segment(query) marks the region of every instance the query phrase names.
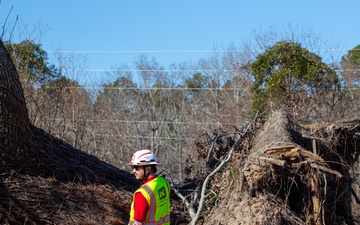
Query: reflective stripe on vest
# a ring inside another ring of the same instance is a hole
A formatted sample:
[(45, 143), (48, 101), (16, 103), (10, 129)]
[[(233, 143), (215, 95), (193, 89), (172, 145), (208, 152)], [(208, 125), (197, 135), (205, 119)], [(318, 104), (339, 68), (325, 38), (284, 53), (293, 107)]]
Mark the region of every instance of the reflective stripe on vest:
[[(147, 186), (145, 185), (141, 188), (144, 188), (149, 195), (151, 200), (150, 202), (149, 211), (149, 221), (155, 221), (156, 207), (156, 203), (155, 196), (151, 189)], [(165, 215), (165, 216), (161, 218), (156, 222), (146, 222), (143, 224), (158, 224), (160, 225), (167, 222), (170, 222), (170, 215)]]
[(156, 198), (154, 194), (150, 188), (148, 186), (144, 185), (142, 188), (148, 193), (150, 197), (149, 214), (149, 221), (155, 221), (156, 207)]
[[(160, 225), (166, 223), (170, 223), (170, 215), (167, 215), (165, 216), (158, 221), (156, 222), (146, 222), (142, 224), (146, 225)], [(131, 221), (130, 220), (128, 224), (130, 225), (133, 225), (133, 222)]]

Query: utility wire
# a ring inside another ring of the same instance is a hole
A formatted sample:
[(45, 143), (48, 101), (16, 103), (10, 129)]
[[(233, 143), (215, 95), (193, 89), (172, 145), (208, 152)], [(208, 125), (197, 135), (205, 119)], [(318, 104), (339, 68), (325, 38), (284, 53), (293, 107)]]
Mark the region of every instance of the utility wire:
[[(232, 124), (234, 123), (229, 123), (211, 122), (194, 122), (172, 121), (155, 121), (141, 120), (137, 121), (121, 120), (104, 120), (100, 119), (96, 120), (84, 119), (78, 119), (75, 121), (80, 122), (85, 122), (83, 121), (90, 122), (98, 122), (105, 123), (103, 122), (116, 123), (147, 123), (166, 124), (188, 124), (203, 125), (207, 125), (212, 124), (210, 125), (227, 124)], [(64, 119), (58, 118), (48, 118), (48, 121), (64, 121)]]
[[(214, 52), (221, 53), (237, 52), (241, 52), (250, 51), (246, 49), (242, 49), (236, 50), (237, 49), (231, 50), (210, 50), (206, 49), (204, 50), (50, 50), (46, 52), (49, 53), (210, 53)], [(337, 48), (326, 48), (324, 49), (319, 49), (322, 51), (350, 51), (348, 50), (355, 51), (360, 51), (360, 49)], [(260, 49), (256, 50), (251, 50), (254, 51), (260, 51)]]

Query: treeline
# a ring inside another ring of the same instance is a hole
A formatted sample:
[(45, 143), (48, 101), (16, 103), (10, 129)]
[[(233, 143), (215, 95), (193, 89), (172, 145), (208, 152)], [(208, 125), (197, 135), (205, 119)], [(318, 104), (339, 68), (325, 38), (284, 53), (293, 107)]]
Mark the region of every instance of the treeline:
[[(102, 76), (113, 77), (113, 81), (102, 83), (100, 88), (80, 84), (78, 80), (70, 78), (69, 74), (81, 76), (83, 71), (77, 67), (76, 61), (66, 60), (59, 61), (59, 66), (50, 65), (47, 52), (32, 40), (25, 40), (18, 43), (7, 42), (6, 46), (17, 68), (24, 91), (30, 119), (33, 124), (62, 139), (75, 147), (92, 154), (109, 163), (123, 169), (130, 169), (126, 166), (134, 151), (145, 148), (153, 149), (163, 163), (163, 167), (182, 181), (187, 158), (192, 156), (194, 144), (201, 135), (210, 136), (217, 128), (229, 132), (239, 132), (241, 128), (255, 112), (263, 115), (274, 109), (287, 105), (298, 119), (307, 120), (330, 121), (347, 117), (359, 117), (360, 100), (359, 96), (360, 62), (360, 44), (338, 59), (327, 62), (321, 58), (313, 46), (303, 47), (304, 40), (283, 37), (265, 42), (258, 35), (256, 49), (246, 44), (240, 49), (232, 46), (221, 54), (215, 51), (211, 55), (192, 64), (186, 63), (173, 64), (166, 68), (162, 66), (154, 59), (150, 59), (145, 55), (140, 55), (132, 66), (126, 65), (120, 66), (113, 72), (105, 72)], [(330, 59), (337, 58), (332, 55), (325, 55)]]

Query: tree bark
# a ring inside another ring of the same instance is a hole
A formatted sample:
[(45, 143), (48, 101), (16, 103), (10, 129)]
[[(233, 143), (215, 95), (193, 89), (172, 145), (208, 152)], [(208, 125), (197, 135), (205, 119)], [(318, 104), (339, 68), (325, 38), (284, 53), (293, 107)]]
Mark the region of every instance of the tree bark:
[(12, 61), (9, 54), (1, 40), (0, 41), (0, 158), (2, 162), (13, 161), (23, 150), (21, 145), (31, 137), (30, 123), (24, 97), (23, 91), (15, 66)]

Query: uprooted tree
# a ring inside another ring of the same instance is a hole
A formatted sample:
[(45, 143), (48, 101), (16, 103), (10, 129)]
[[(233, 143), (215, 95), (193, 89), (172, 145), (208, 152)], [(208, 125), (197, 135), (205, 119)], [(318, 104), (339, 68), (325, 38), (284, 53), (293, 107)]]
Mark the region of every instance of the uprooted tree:
[[(191, 221), (199, 220), (206, 224), (341, 224), (360, 224), (359, 178), (356, 174), (358, 167), (360, 136), (360, 119), (339, 122), (310, 124), (297, 121), (286, 110), (282, 109), (273, 113), (264, 121), (253, 124), (251, 129), (229, 133), (223, 132), (216, 138), (209, 138), (205, 141), (198, 143), (198, 156), (189, 161), (190, 169), (199, 187), (193, 186), (195, 191), (184, 200), (193, 203), (186, 206), (205, 209), (200, 215), (191, 214)], [(213, 176), (212, 171), (225, 161), (227, 165), (217, 174)], [(212, 161), (211, 169), (205, 171), (197, 165)], [(214, 178), (207, 186), (201, 185), (210, 176)], [(196, 195), (206, 196), (206, 200), (193, 202), (193, 199), (202, 199)], [(232, 160), (226, 161), (229, 154), (233, 155)], [(190, 193), (186, 188), (179, 193)], [(211, 158), (207, 156), (211, 151)]]

